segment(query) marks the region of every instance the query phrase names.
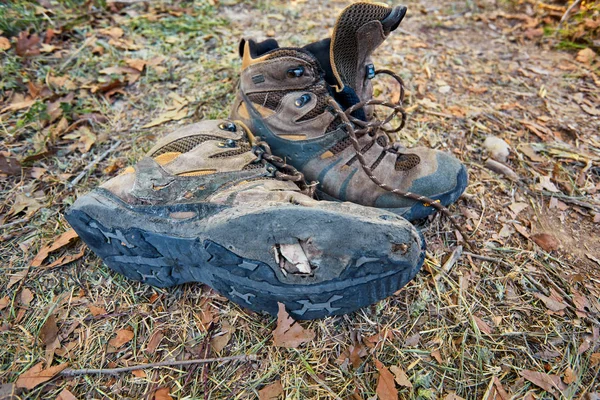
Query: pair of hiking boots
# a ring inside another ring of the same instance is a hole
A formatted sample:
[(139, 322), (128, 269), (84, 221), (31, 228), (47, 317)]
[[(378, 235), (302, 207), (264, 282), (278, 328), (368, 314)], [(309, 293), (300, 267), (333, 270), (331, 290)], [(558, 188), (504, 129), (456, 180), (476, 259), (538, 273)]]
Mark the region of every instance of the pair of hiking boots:
[[(242, 65), (240, 85), (229, 120), (209, 120), (183, 127), (160, 140), (141, 161), (78, 200), (67, 212), (67, 220), (94, 252), (113, 270), (130, 278), (163, 288), (188, 282), (204, 282), (234, 302), (251, 309), (276, 315), (281, 301), (295, 319), (312, 319), (347, 313), (392, 295), (416, 275), (425, 259), (425, 240), (409, 221), (422, 218), (455, 201), (467, 186), (466, 168), (451, 155), (425, 148), (406, 149), (389, 139), (388, 134), (395, 130), (387, 124), (398, 114), (404, 122), (404, 112), (399, 105), (374, 100), (371, 80), (377, 73), (369, 56), (402, 21), (407, 8), (360, 2), (346, 7), (337, 20), (332, 37), (301, 48), (281, 48), (273, 38), (259, 43), (243, 39), (240, 46)], [(379, 104), (391, 108), (390, 117), (378, 122), (372, 109)]]

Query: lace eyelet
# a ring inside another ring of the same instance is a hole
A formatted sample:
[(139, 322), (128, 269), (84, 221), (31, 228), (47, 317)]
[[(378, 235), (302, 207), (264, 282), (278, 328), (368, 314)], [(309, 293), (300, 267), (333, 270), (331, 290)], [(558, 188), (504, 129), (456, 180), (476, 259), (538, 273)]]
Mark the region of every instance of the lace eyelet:
[(290, 78), (297, 78), (303, 76), (305, 69), (303, 66), (299, 66), (297, 67), (291, 68), (287, 70), (287, 77)]
[(222, 130), (233, 132), (236, 132), (237, 128), (235, 124), (231, 122), (224, 122), (220, 124), (219, 125), (218, 127)]
[(300, 108), (307, 104), (311, 99), (311, 95), (309, 94), (304, 94), (297, 99), (296, 99), (295, 103), (294, 103), (296, 107)]

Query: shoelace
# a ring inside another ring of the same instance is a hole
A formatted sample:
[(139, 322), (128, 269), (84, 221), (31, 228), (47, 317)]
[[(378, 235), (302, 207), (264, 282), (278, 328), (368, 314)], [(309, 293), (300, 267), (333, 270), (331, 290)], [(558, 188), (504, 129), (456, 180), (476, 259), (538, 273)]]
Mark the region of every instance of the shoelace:
[(273, 155), (270, 146), (264, 141), (257, 137), (256, 136), (252, 149), (253, 153), (259, 158), (256, 160), (267, 166), (267, 170), (271, 166), (276, 168), (274, 170), (270, 171), (276, 179), (287, 181), (293, 181), (299, 186), (303, 193), (313, 198), (315, 193), (316, 186), (316, 182), (307, 183), (303, 174), (295, 168), (285, 162), (283, 158)]
[[(368, 133), (374, 142), (381, 136), (385, 136), (386, 140), (386, 145), (383, 151), (394, 151), (397, 146), (393, 141), (390, 145), (388, 134), (397, 132), (404, 128), (406, 120), (406, 113), (402, 105), (404, 98), (404, 85), (402, 79), (390, 70), (378, 70), (375, 74), (384, 73), (389, 75), (396, 79), (400, 85), (401, 89), (399, 102), (395, 104), (390, 102), (375, 99), (371, 99), (364, 101), (358, 103), (344, 111), (332, 97), (329, 101), (331, 105), (345, 126), (355, 152), (356, 157), (366, 175), (378, 186), (385, 190), (396, 194), (405, 198), (421, 202), (426, 207), (432, 206), (444, 215), (448, 217), (455, 229), (459, 232), (468, 248), (472, 250), (468, 237), (462, 228), (455, 220), (453, 216), (447, 208), (441, 204), (439, 200), (434, 200), (430, 198), (410, 192), (405, 192), (390, 186), (383, 182), (374, 174), (373, 170), (369, 167), (359, 144), (358, 138)], [(391, 108), (392, 112), (383, 120), (378, 120), (374, 117), (370, 120), (366, 122), (352, 116), (353, 112), (366, 106), (381, 106)], [(393, 129), (387, 129), (384, 126), (393, 120), (396, 116), (400, 117), (401, 121), (398, 127)], [(385, 133), (382, 135), (378, 135), (379, 130)]]

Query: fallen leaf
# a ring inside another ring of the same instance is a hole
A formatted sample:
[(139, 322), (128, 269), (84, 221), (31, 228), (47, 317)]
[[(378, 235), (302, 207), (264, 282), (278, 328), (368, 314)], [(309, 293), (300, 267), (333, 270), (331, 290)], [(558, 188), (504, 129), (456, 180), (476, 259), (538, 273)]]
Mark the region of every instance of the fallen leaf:
[(47, 346), (53, 344), (57, 338), (58, 334), (58, 329), (56, 321), (56, 317), (52, 313), (47, 319), (40, 330), (39, 335), (41, 341)]
[(560, 192), (553, 182), (552, 182), (550, 177), (548, 176), (539, 176), (540, 182), (535, 185), (535, 189), (539, 191), (543, 191), (544, 190), (548, 191), (552, 193), (558, 193)]
[(39, 36), (35, 33), (31, 35), (28, 32), (22, 31), (18, 36), (16, 45), (15, 50), (16, 54), (22, 57), (27, 57), (41, 54), (40, 53), (39, 44), (40, 44), (40, 40)]
[(477, 316), (473, 315), (473, 319), (475, 322), (475, 323), (480, 331), (488, 335), (492, 334), (492, 330), (488, 324), (479, 318)]
[(10, 153), (6, 152), (0, 152), (0, 174), (4, 174), (9, 176), (13, 176), (20, 175), (22, 169), (18, 159), (14, 157), (10, 157)]
[(92, 316), (104, 315), (107, 314), (106, 308), (97, 306), (90, 304), (89, 304), (88, 307)]
[(147, 374), (142, 370), (135, 370), (131, 371), (134, 376), (138, 378), (143, 378), (147, 377)]
[(573, 370), (569, 367), (565, 370), (564, 375), (564, 381), (567, 385), (572, 383), (576, 381), (577, 380), (577, 376)]
[(577, 61), (586, 64), (590, 64), (592, 60), (594, 60), (595, 59), (597, 55), (593, 50), (589, 48), (587, 48), (580, 50), (577, 54), (576, 59)]
[(600, 353), (593, 353), (590, 357), (590, 364), (593, 366), (600, 364)]
[(28, 306), (34, 298), (34, 294), (27, 288), (25, 288), (21, 291), (20, 296), (20, 303), (25, 306)]
[(97, 139), (96, 135), (87, 127), (81, 127), (75, 131), (68, 134), (61, 136), (65, 139), (77, 140), (76, 147), (82, 153), (87, 153), (91, 148)]
[(142, 128), (148, 128), (163, 124), (163, 123), (171, 121), (175, 121), (180, 120), (186, 117), (188, 113), (188, 107), (182, 107), (184, 108), (168, 111), (162, 114), (157, 118), (150, 122), (142, 126)]
[(514, 214), (516, 215), (528, 207), (528, 204), (523, 202), (513, 202), (509, 207)]
[(19, 193), (15, 196), (15, 200), (8, 214), (10, 216), (16, 215), (25, 210), (26, 217), (30, 217), (38, 210), (44, 206), (38, 202), (38, 201), (28, 196), (23, 193)]
[(406, 346), (415, 347), (417, 346), (421, 338), (420, 333), (417, 332), (406, 339), (404, 343)]
[(259, 400), (278, 400), (283, 393), (283, 388), (280, 379), (271, 384), (266, 386), (258, 392), (259, 396)]
[(78, 237), (77, 233), (72, 229), (70, 229), (62, 234), (56, 239), (52, 245), (43, 247), (38, 253), (33, 260), (31, 264), (32, 267), (37, 267), (41, 266), (43, 262), (49, 255), (51, 253), (75, 241)]
[(15, 384), (19, 388), (24, 388), (30, 390), (38, 385), (47, 381), (51, 379), (59, 373), (68, 367), (68, 363), (64, 363), (44, 370), (42, 368), (44, 362), (40, 362), (28, 370), (24, 373), (20, 375)]
[(563, 310), (568, 307), (567, 306), (567, 305), (550, 297), (544, 295), (540, 293), (534, 293), (534, 296), (543, 301), (547, 308), (553, 311), (557, 312)]
[(77, 398), (66, 388), (62, 390), (57, 397), (56, 400), (77, 400)]
[(560, 243), (557, 238), (553, 235), (548, 233), (536, 233), (538, 234), (531, 235), (531, 239), (539, 246), (545, 251), (549, 252), (559, 249)]
[(532, 383), (550, 393), (557, 396), (556, 389), (561, 392), (566, 389), (567, 386), (563, 383), (559, 376), (555, 375), (551, 375), (540, 372), (528, 370), (521, 370), (520, 375)]
[(54, 268), (60, 266), (62, 266), (77, 260), (83, 257), (84, 256), (86, 247), (82, 245), (79, 252), (75, 254), (70, 254), (64, 255), (60, 257), (50, 264), (45, 266), (43, 266), (40, 268), (49, 269)]
[(29, 271), (29, 268), (25, 268), (16, 273), (12, 274), (7, 286), (9, 289), (16, 284), (23, 280), (27, 275)]
[(402, 368), (395, 366), (391, 366), (393, 367), (390, 367), (391, 372), (393, 373), (395, 378), (395, 382), (400, 386), (410, 388), (414, 387), (413, 386), (405, 372)]
[(236, 329), (230, 325), (226, 320), (221, 323), (221, 332), (216, 335), (211, 339), (210, 343), (212, 348), (216, 353), (220, 353), (223, 349), (229, 342), (233, 333)]
[(5, 37), (0, 36), (0, 50), (6, 51), (6, 50), (10, 49), (11, 45), (9, 39), (8, 39)]
[(395, 386), (395, 382), (394, 377), (387, 367), (384, 366), (379, 360), (375, 359), (376, 368), (379, 373), (376, 390), (379, 400), (398, 400), (398, 392)]
[(159, 330), (155, 330), (149, 339), (146, 346), (146, 352), (153, 354), (156, 350), (160, 344), (164, 335), (162, 331), (163, 330), (157, 329)]
[(7, 307), (10, 303), (10, 299), (8, 296), (4, 296), (6, 297), (0, 298), (0, 310), (2, 310)]
[(439, 365), (443, 363), (443, 360), (441, 354), (439, 350), (435, 350), (430, 353), (430, 355), (434, 358), (435, 358)]
[[(494, 384), (496, 392), (496, 393), (500, 399), (501, 400), (508, 400), (511, 398), (506, 391), (502, 385), (499, 379), (496, 376), (492, 379), (494, 379)], [(488, 399), (494, 399), (494, 397), (488, 397)]]
[(302, 344), (310, 341), (314, 339), (315, 335), (314, 331), (304, 329), (301, 325), (291, 318), (285, 309), (285, 305), (281, 303), (278, 303), (279, 308), (278, 315), (277, 326), (273, 333), (274, 345), (278, 347), (295, 348)]
[(108, 28), (97, 30), (100, 34), (109, 36), (114, 39), (118, 39), (123, 36), (124, 32), (122, 28), (116, 27), (110, 27), (112, 28)]
[(157, 389), (154, 393), (154, 395), (153, 400), (173, 400), (173, 398), (170, 394), (170, 388), (166, 387), (165, 387)]
[(465, 399), (457, 395), (453, 392), (451, 392), (445, 396), (444, 399), (445, 400), (465, 400)]
[(140, 72), (142, 72), (144, 68), (148, 63), (148, 61), (139, 59), (125, 59), (126, 64), (130, 67), (135, 69)]
[(0, 384), (0, 399), (3, 400), (14, 400), (19, 398), (16, 395), (16, 385), (13, 383), (7, 383), (5, 384)]
[(128, 329), (124, 329), (117, 331), (116, 336), (116, 337), (112, 339), (108, 342), (108, 344), (117, 349), (121, 347), (125, 344), (133, 339), (134, 335), (133, 331), (132, 331)]

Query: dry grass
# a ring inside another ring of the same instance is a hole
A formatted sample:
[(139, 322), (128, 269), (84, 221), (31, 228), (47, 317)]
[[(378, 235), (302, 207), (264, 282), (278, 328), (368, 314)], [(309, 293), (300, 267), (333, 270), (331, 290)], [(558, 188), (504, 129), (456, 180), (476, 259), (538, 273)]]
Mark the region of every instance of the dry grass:
[[(496, 17), (495, 2), (408, 2), (410, 16), (377, 53), (377, 64), (400, 72), (408, 84), (410, 120), (400, 139), (407, 145), (421, 144), (451, 151), (469, 166), (471, 185), (453, 210), (479, 247), (475, 255), (464, 255), (446, 272), (441, 272), (446, 258), (456, 246), (450, 222), (438, 216), (420, 224), (430, 247), (423, 273), (393, 297), (349, 315), (301, 324), (316, 331), (318, 338), (296, 350), (272, 347), (273, 318), (246, 312), (200, 284), (161, 290), (128, 280), (110, 271), (88, 249), (78, 261), (51, 269), (29, 266), (37, 251), (69, 228), (61, 214), (74, 199), (136, 160), (161, 135), (179, 125), (226, 115), (238, 73), (237, 42), (242, 35), (263, 38), (271, 32), (286, 45), (301, 45), (328, 35), (343, 1), (306, 1), (284, 2), (262, 1), (253, 5), (234, 2), (167, 2), (137, 3), (118, 8), (100, 4), (83, 13), (76, 3), (40, 14), (28, 3), (19, 4), (40, 34), (53, 23), (70, 24), (49, 43), (59, 48), (27, 59), (16, 56), (14, 48), (0, 55), (3, 71), (0, 78), (0, 110), (48, 83), (47, 76), (67, 76), (75, 87), (53, 87), (54, 93), (23, 109), (0, 114), (1, 149), (22, 160), (22, 171), (0, 181), (0, 225), (27, 218), (2, 230), (0, 291), (2, 322), (0, 329), (1, 383), (13, 382), (36, 363), (50, 361), (39, 332), (51, 315), (56, 316), (60, 344), (52, 365), (68, 362), (72, 368), (105, 368), (168, 360), (256, 353), (257, 362), (216, 364), (146, 370), (144, 375), (92, 376), (57, 378), (20, 394), (23, 398), (55, 398), (65, 387), (79, 398), (152, 398), (158, 388), (169, 387), (173, 398), (255, 398), (260, 388), (280, 378), (287, 398), (373, 398), (378, 382), (374, 359), (405, 370), (414, 388), (398, 387), (401, 398), (422, 399), (444, 398), (451, 393), (467, 398), (493, 398), (495, 377), (513, 398), (552, 398), (520, 374), (525, 369), (567, 378), (571, 369), (575, 377), (559, 397), (578, 399), (599, 390), (598, 337), (600, 305), (599, 242), (600, 186), (600, 125), (598, 114), (600, 80), (592, 66), (576, 61), (573, 54), (543, 49), (520, 37), (514, 38), (513, 21)], [(93, 113), (105, 117), (87, 125), (95, 140), (86, 154), (76, 147), (84, 138), (52, 136), (60, 118), (53, 119), (48, 105), (71, 92), (75, 97), (64, 101), (63, 115), (71, 125), (81, 115)], [(100, 69), (124, 65), (125, 58), (155, 60), (135, 83), (110, 96), (91, 89), (102, 84)], [(484, 138), (489, 135), (501, 137), (512, 145), (507, 165), (520, 177), (514, 182), (485, 168)], [(188, 108), (182, 120), (145, 129), (141, 127), (181, 100)], [(87, 164), (118, 140), (124, 143), (73, 189), (68, 184)], [(553, 233), (561, 247), (549, 253), (525, 237), (541, 232)], [(227, 346), (216, 355), (210, 339), (220, 334), (225, 321), (236, 328)], [(353, 344), (368, 350), (356, 369), (339, 356)], [(38, 211), (9, 213), (21, 194), (37, 200)], [(134, 338), (117, 350), (107, 344), (121, 329), (133, 330)], [(155, 351), (148, 351), (149, 340), (160, 330), (164, 336)], [(47, 264), (65, 253), (77, 254), (80, 242), (49, 257)], [(124, 36), (114, 39), (99, 30), (122, 27)], [(538, 186), (547, 176), (558, 192)], [(140, 46), (127, 50), (120, 39)], [(379, 91), (394, 93), (384, 82)]]

